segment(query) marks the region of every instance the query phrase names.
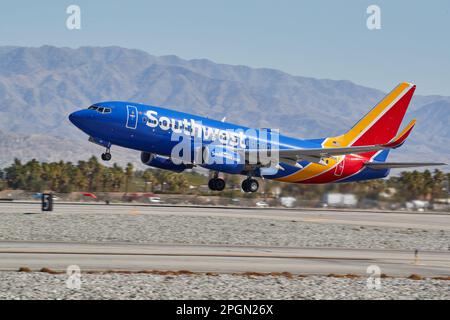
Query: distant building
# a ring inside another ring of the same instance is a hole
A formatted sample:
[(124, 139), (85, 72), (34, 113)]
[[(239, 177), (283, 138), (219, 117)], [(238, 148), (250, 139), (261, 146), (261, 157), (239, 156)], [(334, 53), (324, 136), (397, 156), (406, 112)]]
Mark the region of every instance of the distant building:
[(324, 207), (325, 206), (338, 207), (356, 207), (358, 201), (357, 197), (353, 194), (331, 193), (327, 193), (324, 195), (323, 202)]
[(287, 207), (293, 207), (296, 201), (296, 198), (292, 197), (281, 197), (280, 200), (282, 206)]

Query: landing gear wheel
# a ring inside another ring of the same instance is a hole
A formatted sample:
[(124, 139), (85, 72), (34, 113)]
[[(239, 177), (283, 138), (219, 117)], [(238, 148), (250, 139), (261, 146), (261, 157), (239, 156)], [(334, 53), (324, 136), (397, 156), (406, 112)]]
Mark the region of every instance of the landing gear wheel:
[(215, 185), (215, 190), (218, 191), (223, 191), (225, 188), (225, 182), (224, 180), (220, 178), (216, 178), (214, 183)]
[(108, 147), (107, 146), (105, 153), (104, 152), (101, 156), (101, 159), (104, 161), (110, 161), (112, 157), (110, 152), (110, 148)]
[(110, 161), (112, 157), (111, 154), (112, 153), (107, 152), (106, 153), (102, 153), (101, 158), (104, 161)]
[(241, 186), (242, 190), (247, 193), (248, 191), (249, 193), (248, 188), (248, 180), (246, 179), (247, 180), (243, 180)]
[(208, 188), (209, 186), (210, 190), (217, 191), (223, 191), (225, 187), (225, 182), (223, 179), (219, 178), (212, 178), (214, 179), (210, 179), (208, 183)]
[(253, 193), (257, 191), (259, 187), (259, 183), (254, 179), (248, 178), (242, 182), (242, 189), (244, 192), (251, 193), (249, 192)]
[(208, 186), (210, 190), (215, 191), (215, 188), (214, 179), (210, 179), (208, 183)]

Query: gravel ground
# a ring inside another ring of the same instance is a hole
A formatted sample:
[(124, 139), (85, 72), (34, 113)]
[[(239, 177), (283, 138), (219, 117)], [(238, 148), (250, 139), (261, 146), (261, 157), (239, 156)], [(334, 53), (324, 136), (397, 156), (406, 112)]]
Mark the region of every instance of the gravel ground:
[(412, 250), (416, 248), (423, 250), (447, 250), (450, 243), (450, 232), (442, 230), (427, 230), (343, 225), (258, 219), (249, 218), (182, 216), (167, 215), (133, 214), (128, 213), (111, 215), (90, 213), (82, 214), (67, 213), (63, 214), (24, 214), (2, 213), (0, 217), (0, 240), (102, 242), (161, 243), (216, 244), (316, 247), (370, 248), (377, 249), (399, 249)]
[(446, 299), (450, 299), (450, 282), (442, 280), (415, 280), (391, 278), (381, 279), (381, 289), (368, 289), (364, 278), (355, 279), (337, 278), (318, 276), (288, 278), (280, 276), (250, 277), (239, 275), (220, 275), (216, 276), (196, 275), (169, 276), (145, 274), (86, 274), (81, 276), (81, 289), (68, 289), (66, 284), (67, 276), (63, 274), (57, 275), (36, 272), (30, 273), (8, 272), (0, 272), (0, 299)]

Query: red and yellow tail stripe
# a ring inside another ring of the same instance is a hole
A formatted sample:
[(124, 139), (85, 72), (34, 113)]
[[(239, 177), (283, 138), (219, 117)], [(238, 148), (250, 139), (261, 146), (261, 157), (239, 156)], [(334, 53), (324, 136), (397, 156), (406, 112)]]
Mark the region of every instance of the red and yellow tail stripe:
[[(414, 84), (404, 82), (400, 84), (393, 90), (346, 133), (340, 136), (326, 138), (322, 144), (323, 147), (340, 147), (385, 144), (391, 142), (396, 135), (406, 112), (416, 87)], [(281, 181), (290, 182), (315, 183), (333, 182), (353, 173), (357, 170), (361, 169), (359, 164), (354, 157), (342, 157), (328, 158), (328, 164), (324, 165), (313, 163), (291, 175), (277, 179)], [(398, 137), (403, 138), (402, 144), (416, 122), (412, 121)], [(335, 173), (337, 172), (336, 167), (344, 164), (345, 158), (347, 158), (342, 174), (338, 176)], [(370, 159), (377, 152), (369, 152), (358, 156)]]

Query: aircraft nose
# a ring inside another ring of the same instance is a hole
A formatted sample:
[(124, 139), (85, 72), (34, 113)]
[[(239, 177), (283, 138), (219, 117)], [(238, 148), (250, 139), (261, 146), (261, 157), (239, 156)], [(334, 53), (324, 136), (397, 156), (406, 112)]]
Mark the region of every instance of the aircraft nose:
[(75, 126), (79, 127), (88, 117), (88, 116), (86, 113), (87, 110), (80, 110), (74, 112), (69, 115), (69, 119)]

